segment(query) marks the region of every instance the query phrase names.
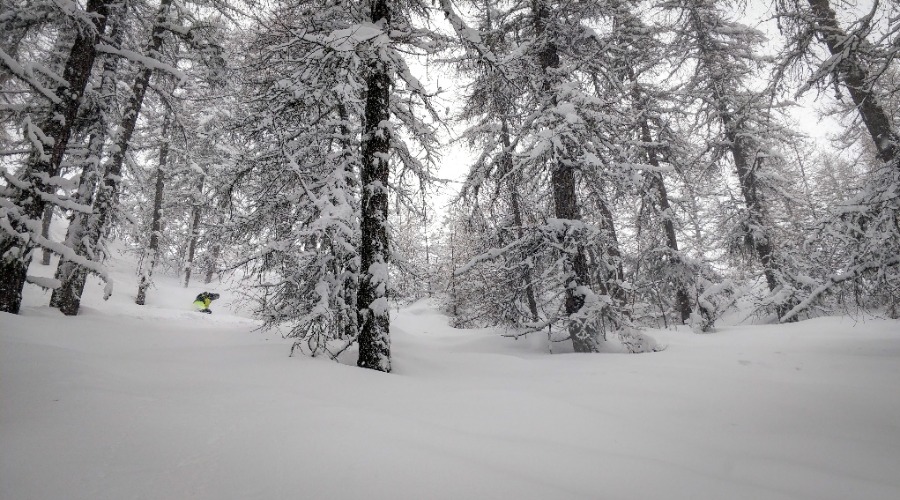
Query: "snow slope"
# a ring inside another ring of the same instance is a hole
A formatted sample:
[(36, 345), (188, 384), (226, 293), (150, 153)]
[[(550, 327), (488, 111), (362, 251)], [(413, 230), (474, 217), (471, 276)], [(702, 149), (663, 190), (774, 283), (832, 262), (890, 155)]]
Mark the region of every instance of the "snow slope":
[(290, 342), (273, 333), (258, 332), (256, 321), (228, 311), (226, 290), (210, 317), (190, 311), (190, 301), (200, 288), (181, 289), (173, 278), (163, 278), (144, 308), (133, 305), (133, 276), (121, 271), (113, 299), (103, 303), (97, 283), (87, 294), (85, 314), (69, 319), (44, 306), (47, 296), (30, 288), (22, 316), (0, 315), (0, 499), (507, 499), (900, 499), (900, 321), (824, 318), (792, 325), (731, 327), (706, 336), (684, 330), (651, 332), (668, 350), (650, 354), (548, 354), (545, 339), (510, 340), (488, 330), (453, 330), (430, 302), (420, 302), (393, 314), (394, 374), (385, 374), (319, 359), (288, 356)]

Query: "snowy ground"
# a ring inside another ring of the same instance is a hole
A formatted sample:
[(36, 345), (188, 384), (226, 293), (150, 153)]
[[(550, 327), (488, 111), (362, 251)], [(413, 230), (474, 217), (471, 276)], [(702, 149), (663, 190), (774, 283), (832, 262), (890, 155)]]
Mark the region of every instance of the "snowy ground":
[(3, 500), (48, 499), (668, 499), (899, 499), (900, 486), (900, 321), (825, 318), (792, 325), (728, 327), (708, 336), (682, 331), (651, 332), (668, 350), (650, 354), (548, 354), (541, 338), (515, 342), (484, 330), (454, 330), (428, 301), (394, 312), (394, 374), (384, 374), (319, 359), (287, 356), (290, 342), (273, 333), (254, 332), (257, 322), (228, 312), (226, 289), (210, 317), (190, 311), (190, 301), (201, 288), (181, 289), (172, 277), (163, 279), (145, 307), (133, 306), (133, 276), (121, 271), (115, 297), (103, 303), (97, 284), (89, 290), (84, 315), (67, 319), (45, 306), (47, 295), (30, 288), (21, 317), (0, 313), (0, 494)]

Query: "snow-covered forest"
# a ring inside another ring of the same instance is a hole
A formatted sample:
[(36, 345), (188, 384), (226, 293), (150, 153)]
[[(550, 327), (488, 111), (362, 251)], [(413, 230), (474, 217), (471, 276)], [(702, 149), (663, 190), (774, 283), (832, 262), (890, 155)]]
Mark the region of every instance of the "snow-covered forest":
[[(505, 495), (505, 481), (478, 476), (493, 488), (393, 495), (376, 487), (373, 498), (617, 498), (897, 498), (900, 463), (900, 395), (888, 383), (900, 374), (900, 6), (885, 0), (0, 0), (0, 440), (37, 466), (44, 457), (27, 437), (32, 416), (53, 409), (35, 398), (71, 377), (77, 396), (128, 385), (99, 386), (81, 370), (93, 363), (118, 376), (129, 373), (101, 353), (130, 357), (117, 333), (141, 332), (146, 356), (135, 357), (139, 387), (160, 375), (148, 366), (190, 364), (191, 334), (215, 353), (250, 352), (227, 358), (252, 380), (297, 379), (265, 396), (320, 398), (339, 406), (354, 398), (361, 416), (386, 429), (370, 445), (388, 448), (404, 426), (389, 419), (390, 391), (399, 391), (399, 406), (418, 416), (413, 400), (441, 387), (454, 393), (436, 404), (471, 410), (478, 431), (497, 439), (496, 417), (510, 420), (509, 440), (527, 443), (529, 431), (565, 434), (536, 449), (567, 464), (597, 456), (624, 479), (677, 478), (675, 470), (657, 464), (640, 475), (622, 464), (657, 459), (647, 435), (633, 454), (590, 438), (628, 420), (624, 433), (650, 432), (631, 418), (638, 412), (673, 412), (682, 402), (690, 409), (674, 418), (698, 435), (700, 407), (689, 402), (706, 390), (740, 407), (799, 399), (825, 413), (831, 403), (861, 405), (853, 412), (827, 418), (803, 442), (820, 444), (841, 427), (871, 424), (870, 433), (821, 446), (821, 452), (869, 454), (831, 487), (805, 488), (833, 472), (840, 460), (810, 466), (765, 494), (755, 489), (770, 470), (752, 464), (722, 484), (719, 470), (706, 469), (676, 493), (655, 486), (630, 495), (623, 482), (593, 490), (585, 466), (568, 466), (574, 481)], [(702, 382), (735, 369), (716, 364), (746, 350), (765, 360), (734, 359), (741, 369), (758, 362), (775, 366), (774, 373), (740, 371), (737, 387), (752, 393), (757, 382), (777, 394), (744, 401), (722, 384)], [(284, 485), (258, 491), (245, 484), (235, 489), (178, 489), (158, 497), (150, 487), (131, 493), (139, 498), (285, 498)], [(11, 455), (0, 462), (0, 498), (27, 498), (38, 493)], [(727, 453), (693, 449), (686, 460), (698, 463), (755, 453), (747, 443), (732, 442), (724, 420), (713, 420)], [(808, 379), (822, 399), (782, 386), (802, 362), (778, 357), (784, 345), (817, 369)], [(816, 415), (801, 408), (774, 434), (763, 426), (748, 430), (753, 439), (768, 443)], [(414, 378), (423, 389), (388, 387), (369, 370), (347, 376), (347, 364)], [(667, 384), (647, 390), (669, 395), (649, 405), (626, 369)], [(505, 411), (482, 393), (466, 397), (478, 378), (504, 388)], [(96, 490), (47, 489), (53, 498), (123, 498)], [(357, 428), (347, 436), (334, 429), (316, 439), (321, 447), (367, 437)], [(565, 394), (560, 422), (551, 418), (549, 376)], [(503, 473), (530, 476), (545, 469), (528, 464), (529, 448)], [(627, 406), (618, 413), (575, 402), (615, 397)], [(436, 441), (415, 450), (427, 457), (427, 446), (464, 456), (479, 451)], [(859, 336), (866, 362), (836, 362)], [(210, 316), (191, 311), (191, 301), (204, 290), (224, 296), (220, 301), (198, 305)], [(299, 425), (346, 420), (346, 415), (319, 411)], [(336, 498), (363, 497), (362, 483), (348, 483)], [(418, 421), (420, 433), (445, 424), (436, 413)], [(160, 342), (179, 352), (170, 359), (151, 352)], [(783, 465), (803, 460), (788, 452), (766, 463)], [(524, 380), (537, 387), (528, 397), (514, 397)], [(530, 429), (520, 419), (573, 429)], [(87, 464), (111, 468), (96, 448)], [(822, 367), (850, 366), (846, 381)], [(337, 492), (314, 480), (317, 499)], [(166, 398), (168, 386), (151, 385), (153, 398)], [(99, 406), (108, 409), (132, 401), (113, 398)], [(163, 422), (186, 409), (169, 404)], [(256, 350), (263, 335), (278, 349)], [(252, 411), (227, 425), (250, 425)], [(66, 419), (46, 421), (57, 436)], [(77, 415), (92, 422), (105, 419), (87, 410)], [(333, 450), (326, 458), (337, 468), (343, 460)], [(228, 378), (249, 394), (254, 384)], [(879, 448), (863, 445), (893, 433)], [(341, 481), (320, 464), (315, 473)], [(594, 411), (612, 419), (592, 423)], [(659, 427), (666, 414), (644, 422)], [(529, 402), (543, 409), (525, 416)], [(200, 399), (224, 405), (215, 394)], [(389, 476), (400, 484), (416, 477)]]
[[(747, 2), (675, 1), (348, 2), (335, 0), (251, 2), (26, 2), (4, 0), (2, 18), (2, 209), (0, 311), (18, 313), (24, 285), (30, 282), (53, 290), (49, 304), (76, 316), (87, 274), (106, 280), (108, 294), (134, 292), (115, 289), (105, 266), (110, 241), (119, 240), (140, 259), (138, 305), (152, 292), (154, 272), (176, 273), (187, 285), (235, 275), (267, 326), (287, 326), (301, 351), (331, 355), (358, 343), (361, 366), (390, 372), (390, 302), (440, 295), (457, 326), (506, 325), (517, 335), (548, 331), (580, 352), (595, 352), (611, 338), (645, 351), (640, 328), (687, 324), (698, 331), (711, 331), (719, 317), (740, 301), (753, 301), (753, 314), (781, 323), (850, 310), (880, 310), (900, 316), (900, 195), (896, 117), (899, 13), (896, 4), (785, 0)], [(63, 259), (52, 279), (28, 279), (28, 266), (55, 253)], [(64, 239), (47, 237), (54, 219), (69, 221)]]

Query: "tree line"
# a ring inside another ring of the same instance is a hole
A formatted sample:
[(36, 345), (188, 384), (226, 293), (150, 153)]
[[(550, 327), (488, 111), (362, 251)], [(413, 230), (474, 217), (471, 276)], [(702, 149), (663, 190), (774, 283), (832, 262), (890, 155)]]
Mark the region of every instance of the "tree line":
[[(138, 305), (152, 292), (154, 270), (163, 265), (189, 285), (198, 271), (206, 283), (226, 272), (238, 277), (266, 327), (285, 326), (301, 352), (334, 356), (357, 344), (359, 366), (390, 372), (390, 301), (439, 293), (457, 326), (506, 324), (512, 337), (543, 331), (579, 352), (594, 352), (614, 337), (636, 352), (652, 349), (640, 328), (684, 324), (706, 332), (739, 301), (775, 321), (788, 322), (853, 306), (900, 314), (900, 170), (896, 125), (898, 5), (877, 0), (865, 9), (821, 0), (720, 1), (708, 0), (367, 0), (89, 0), (62, 5), (51, 1), (0, 0), (0, 312), (18, 313), (27, 281), (52, 290), (50, 305), (69, 315), (77, 314), (88, 274), (98, 275), (114, 291), (105, 263), (114, 239), (139, 256)], [(432, 203), (445, 130), (454, 128), (474, 156), (440, 229)], [(841, 129), (826, 147), (803, 134), (796, 120), (798, 101), (836, 116)], [(59, 257), (54, 280), (29, 277), (29, 265), (50, 265), (52, 255)], [(422, 71), (450, 75), (451, 91), (417, 77)], [(62, 242), (49, 233), (54, 218), (68, 220)], [(451, 117), (444, 108), (449, 99), (461, 103)]]

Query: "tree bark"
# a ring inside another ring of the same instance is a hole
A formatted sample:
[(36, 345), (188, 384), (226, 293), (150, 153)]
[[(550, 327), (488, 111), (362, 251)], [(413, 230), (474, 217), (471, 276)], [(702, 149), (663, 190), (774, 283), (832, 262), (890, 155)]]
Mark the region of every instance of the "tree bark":
[(39, 127), (48, 140), (33, 150), (27, 161), (21, 179), (28, 187), (20, 191), (14, 203), (18, 213), (7, 215), (14, 234), (3, 234), (0, 238), (0, 311), (17, 314), (21, 306), (22, 292), (35, 245), (30, 236), (29, 226), (42, 217), (47, 203), (39, 193), (54, 193), (56, 189), (45, 181), (58, 176), (61, 162), (69, 141), (80, 104), (96, 58), (96, 43), (105, 30), (111, 0), (88, 0), (85, 11), (92, 16), (93, 29), (80, 29), (71, 48), (63, 73), (66, 84), (58, 87), (55, 92), (57, 99)]
[(217, 262), (221, 253), (221, 245), (218, 243), (214, 243), (211, 248), (208, 257), (206, 264), (206, 273), (204, 279), (204, 283), (207, 284), (211, 283), (215, 274), (217, 267)]
[(605, 201), (598, 191), (596, 199), (596, 205), (601, 219), (603, 223), (603, 231), (606, 241), (606, 251), (607, 255), (615, 260), (615, 266), (611, 269), (606, 268), (605, 263), (603, 265), (601, 280), (602, 285), (606, 292), (619, 306), (624, 308), (628, 300), (626, 290), (620, 285), (624, 278), (624, 272), (617, 234), (612, 213)]
[[(344, 278), (342, 282), (341, 298), (343, 299), (342, 310), (343, 329), (342, 338), (347, 339), (356, 338), (359, 332), (357, 307), (359, 284), (359, 265), (358, 256), (355, 252), (349, 253), (341, 249), (340, 254), (343, 258), (338, 263), (341, 267)], [(355, 193), (357, 184), (352, 167), (351, 157), (354, 147), (351, 138), (351, 132), (348, 125), (349, 121), (349, 115), (345, 106), (342, 102), (337, 108), (338, 113), (341, 123), (339, 127), (340, 133), (339, 143), (342, 148), (343, 162), (345, 166), (344, 175), (344, 180), (349, 191)]]
[[(117, 136), (108, 161), (105, 165), (102, 182), (99, 187), (83, 237), (79, 240), (76, 252), (80, 255), (96, 254), (101, 237), (107, 232), (118, 205), (118, 187), (125, 159), (141, 109), (144, 97), (154, 70), (149, 66), (145, 66), (136, 77), (132, 87), (132, 93), (125, 107)], [(59, 310), (66, 315), (77, 315), (87, 275), (86, 268), (76, 267), (59, 289)], [(161, 0), (151, 35), (144, 52), (148, 57), (152, 57), (159, 52), (162, 44), (168, 10), (172, 0)]]
[[(41, 226), (41, 234), (45, 239), (49, 239), (49, 232), (53, 217), (54, 207), (52, 204), (47, 204), (44, 210)], [(43, 248), (42, 255), (41, 264), (46, 266), (50, 264), (52, 253), (48, 248)]]
[(135, 302), (138, 305), (145, 305), (146, 292), (152, 283), (152, 274), (158, 259), (159, 247), (159, 240), (161, 229), (162, 204), (165, 186), (165, 178), (169, 148), (168, 131), (171, 110), (167, 110), (163, 120), (160, 137), (161, 141), (159, 155), (159, 162), (156, 172), (155, 192), (151, 218), (151, 233), (146, 256), (144, 262), (144, 270), (141, 275)]
[[(391, 80), (385, 61), (376, 58), (370, 63), (369, 74), (366, 79), (367, 88), (361, 173), (362, 193), (361, 222), (361, 252), (360, 281), (357, 304), (360, 331), (358, 366), (386, 372), (391, 372), (390, 343), (390, 320), (387, 294), (389, 253), (387, 227), (390, 138), (390, 92)], [(390, 28), (391, 16), (390, 7), (387, 0), (372, 0), (371, 21), (385, 30)]]

